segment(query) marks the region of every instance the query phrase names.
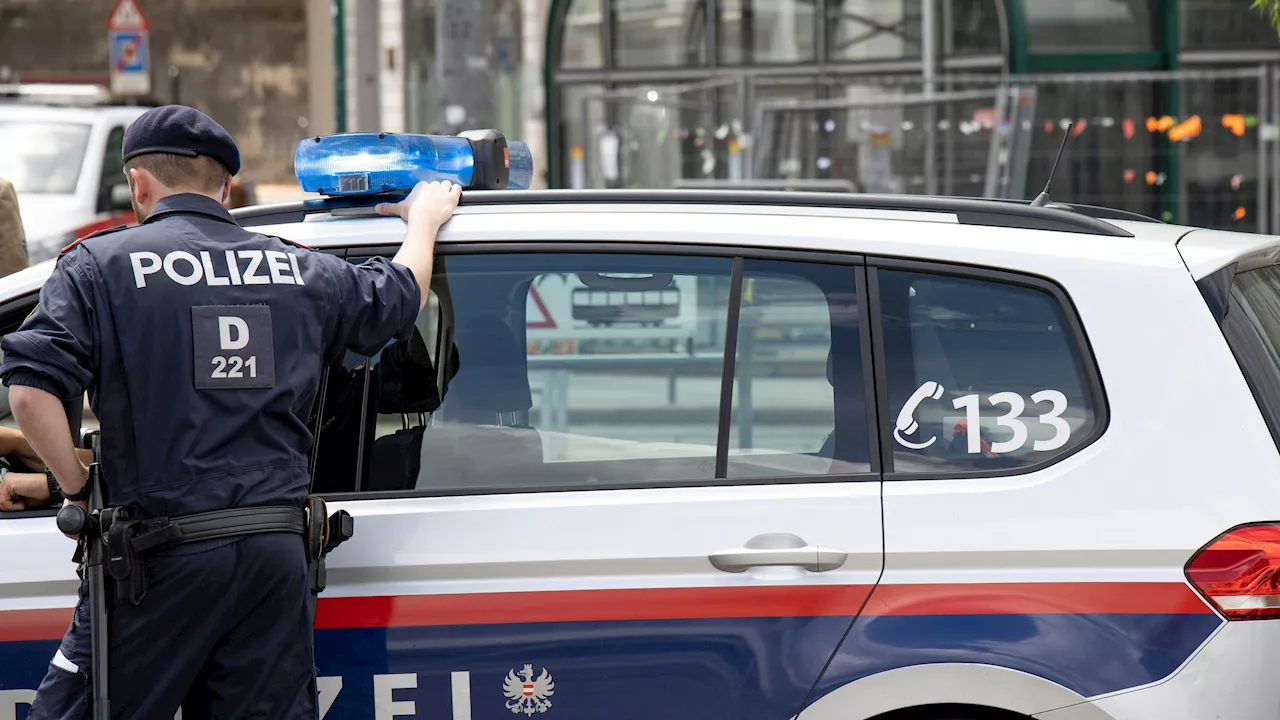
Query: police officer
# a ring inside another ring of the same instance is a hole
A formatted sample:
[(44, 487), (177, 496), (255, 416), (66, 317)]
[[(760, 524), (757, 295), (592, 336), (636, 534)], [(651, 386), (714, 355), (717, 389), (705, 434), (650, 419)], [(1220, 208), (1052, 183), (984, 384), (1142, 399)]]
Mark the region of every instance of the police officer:
[[(407, 340), (427, 295), (436, 233), (455, 208), (462, 190), (447, 183), (420, 183), (402, 203), (379, 205), (378, 212), (407, 220), (406, 240), (393, 260), (375, 259), (358, 265), (239, 227), (223, 206), (240, 165), (238, 149), (225, 129), (191, 107), (167, 106), (148, 111), (131, 125), (123, 142), (125, 169), (140, 226), (105, 231), (64, 248), (33, 312), (20, 329), (4, 338), (0, 377), (7, 386), (16, 419), (71, 504), (85, 502), (88, 470), (75, 453), (64, 405), (86, 392), (101, 426), (98, 455), (108, 508), (123, 508), (133, 521), (124, 540), (108, 535), (111, 562), (127, 549), (145, 570), (108, 583), (112, 717), (170, 719), (181, 706), (185, 720), (316, 717), (310, 597), (301, 513), (308, 497), (308, 417), (324, 368), (348, 349), (370, 355), (394, 338)], [(86, 586), (83, 582), (74, 618), (37, 692), (30, 719), (88, 717), (91, 692), (91, 628)]]

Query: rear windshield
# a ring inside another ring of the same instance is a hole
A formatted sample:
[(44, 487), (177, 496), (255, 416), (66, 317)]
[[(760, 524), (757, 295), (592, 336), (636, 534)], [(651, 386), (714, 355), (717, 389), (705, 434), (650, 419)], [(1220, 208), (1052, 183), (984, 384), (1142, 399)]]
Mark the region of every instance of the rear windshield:
[(0, 120), (0, 176), (10, 181), (18, 194), (73, 194), (75, 190), (92, 128), (89, 124), (73, 123)]
[[(1211, 306), (1217, 305), (1226, 311), (1221, 323), (1224, 334), (1251, 388), (1275, 440), (1280, 448), (1280, 265), (1269, 265), (1259, 268), (1235, 273), (1224, 305), (1209, 298), (1213, 291), (1208, 287), (1217, 277), (1225, 279), (1225, 275), (1219, 274), (1200, 281)], [(1229, 273), (1236, 269), (1233, 265), (1222, 272)]]

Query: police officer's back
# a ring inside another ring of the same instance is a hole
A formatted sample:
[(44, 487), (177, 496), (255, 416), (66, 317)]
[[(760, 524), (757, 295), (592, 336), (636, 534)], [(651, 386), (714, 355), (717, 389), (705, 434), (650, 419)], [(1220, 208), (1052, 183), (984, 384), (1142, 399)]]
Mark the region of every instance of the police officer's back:
[[(409, 220), (409, 235), (396, 261), (376, 260), (360, 265), (240, 228), (222, 206), (240, 159), (230, 136), (211, 119), (189, 108), (170, 106), (150, 111), (131, 125), (124, 144), (126, 168), (141, 226), (94, 235), (64, 250), (31, 318), (3, 341), (4, 361), (0, 368), (19, 422), (70, 498), (83, 491), (84, 469), (75, 457), (60, 402), (87, 393), (101, 427), (99, 454), (109, 507), (126, 509), (139, 522), (134, 546), (147, 548), (144, 586), (117, 584), (110, 625), (112, 715), (169, 718), (182, 702), (185, 717), (312, 717), (314, 696), (306, 556), (298, 533), (255, 531), (195, 542), (178, 542), (168, 526), (237, 507), (232, 524), (283, 508), (289, 523), (308, 498), (307, 452), (313, 440), (305, 424), (328, 361), (347, 348), (370, 355), (392, 338), (408, 338), (429, 282), (433, 236), (458, 201), (455, 189), (420, 186), (403, 205), (378, 208)], [(80, 717), (88, 698), (83, 678), (89, 667), (88, 610), (82, 603), (37, 697), (30, 718)]]

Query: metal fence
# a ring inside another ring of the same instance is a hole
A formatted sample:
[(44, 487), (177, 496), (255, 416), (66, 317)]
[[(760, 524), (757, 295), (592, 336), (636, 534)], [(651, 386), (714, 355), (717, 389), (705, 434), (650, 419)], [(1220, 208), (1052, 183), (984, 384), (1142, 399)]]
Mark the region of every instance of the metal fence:
[(845, 181), (857, 192), (891, 192), (996, 197), (1032, 197), (1042, 186), (1068, 125), (1072, 136), (1054, 182), (1054, 198), (1120, 208), (1174, 222), (1253, 232), (1280, 233), (1280, 153), (1275, 152), (1280, 118), (1280, 72), (1268, 65), (1241, 68), (1163, 72), (940, 76), (927, 88), (920, 77), (833, 77), (811, 80), (741, 76), (666, 88), (631, 86), (582, 100), (581, 147), (588, 148), (577, 186), (670, 187), (681, 181), (760, 182)]

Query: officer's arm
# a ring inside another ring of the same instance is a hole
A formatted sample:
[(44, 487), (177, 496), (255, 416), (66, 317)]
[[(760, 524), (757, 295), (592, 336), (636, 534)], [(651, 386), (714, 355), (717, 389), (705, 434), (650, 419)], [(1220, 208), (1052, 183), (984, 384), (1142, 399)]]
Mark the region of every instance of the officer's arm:
[(0, 366), (0, 378), (10, 389), (10, 402), (13, 413), (28, 443), (50, 468), (64, 491), (74, 494), (82, 489), (87, 477), (87, 469), (76, 453), (63, 401), (81, 397), (94, 375), (97, 365), (97, 327), (93, 314), (94, 288), (100, 286), (93, 262), (82, 247), (60, 257), (53, 274), (42, 288), (39, 305), (18, 331), (8, 334), (0, 343), (4, 353), (4, 362)]
[(65, 493), (78, 494), (87, 482), (88, 469), (76, 452), (63, 402), (47, 391), (33, 386), (18, 385), (11, 389), (11, 399), (15, 417), (31, 445), (52, 471), (59, 485)]
[(461, 186), (446, 182), (418, 183), (410, 194), (402, 202), (395, 204), (378, 204), (375, 209), (379, 214), (399, 216), (407, 221), (405, 240), (392, 262), (410, 268), (420, 289), (419, 311), (425, 304), (431, 279), (435, 240), (440, 228), (451, 216), (460, 199)]

